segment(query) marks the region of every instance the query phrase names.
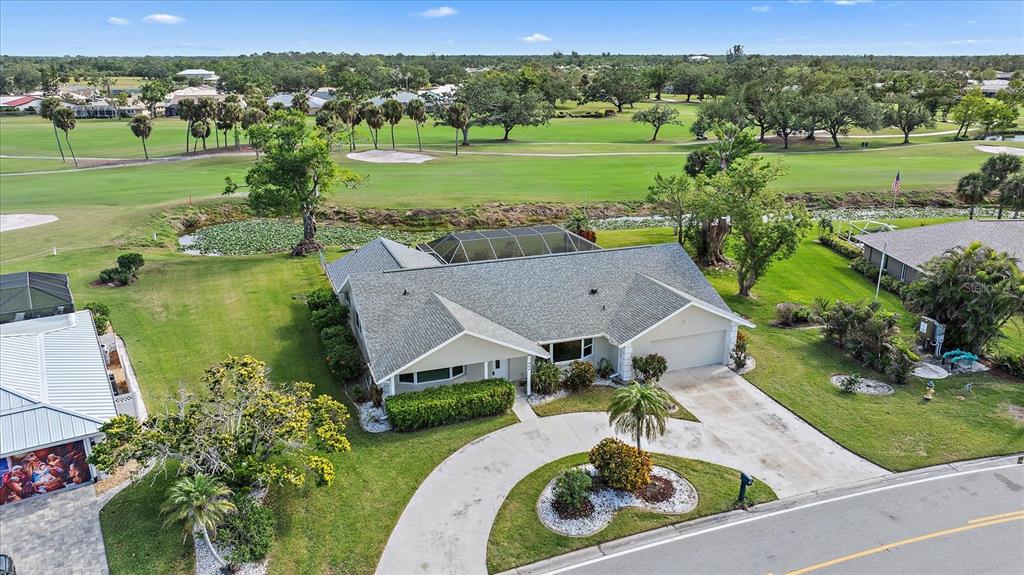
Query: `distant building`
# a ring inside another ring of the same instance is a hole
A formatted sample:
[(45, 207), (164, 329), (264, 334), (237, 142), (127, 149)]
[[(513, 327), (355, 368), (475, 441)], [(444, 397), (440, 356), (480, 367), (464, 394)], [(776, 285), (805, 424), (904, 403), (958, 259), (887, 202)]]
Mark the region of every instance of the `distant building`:
[(995, 80), (985, 80), (980, 83), (980, 88), (983, 95), (987, 97), (995, 97), (1000, 92), (1007, 89), (1009, 86), (1009, 80), (1002, 80), (999, 79)]
[(395, 99), (404, 105), (412, 100), (421, 98), (419, 93), (404, 91), (400, 91), (390, 96), (379, 96), (371, 99), (370, 102), (379, 106), (383, 104), (383, 102), (389, 99)]
[[(279, 93), (267, 99), (267, 105), (273, 107), (275, 103), (279, 103), (287, 108), (291, 108), (292, 104), (293, 94), (285, 93)], [(314, 114), (320, 110), (327, 101), (315, 96), (308, 96), (307, 100), (310, 114)]]
[(27, 96), (5, 97), (0, 102), (0, 107), (7, 109), (14, 109), (20, 112), (35, 113), (39, 112), (41, 104), (42, 98), (38, 96), (26, 95)]
[(17, 272), (0, 275), (0, 323), (12, 322), (75, 312), (74, 301), (70, 291), (68, 276), (64, 274), (37, 272)]
[(704, 62), (709, 60), (710, 58), (708, 56), (700, 55), (693, 55), (688, 57), (688, 60), (692, 62)]
[(311, 92), (308, 96), (319, 98), (323, 100), (328, 101), (335, 99), (336, 96), (334, 94), (336, 88), (330, 87), (321, 87), (316, 90)]
[(213, 87), (206, 85), (201, 86), (187, 87), (174, 91), (166, 95), (163, 103), (166, 116), (178, 116), (177, 108), (180, 101), (187, 99), (198, 100), (199, 98), (208, 97), (221, 102), (227, 95), (219, 92)]
[(214, 84), (219, 81), (220, 77), (215, 72), (203, 69), (187, 69), (176, 74), (176, 77), (186, 80), (197, 80)]

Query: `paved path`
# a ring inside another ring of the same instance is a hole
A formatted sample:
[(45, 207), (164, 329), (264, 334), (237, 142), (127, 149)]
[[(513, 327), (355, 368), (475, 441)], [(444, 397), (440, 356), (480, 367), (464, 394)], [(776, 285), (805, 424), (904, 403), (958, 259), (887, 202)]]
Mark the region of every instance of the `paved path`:
[(536, 419), (538, 417), (529, 404), (525, 392), (525, 387), (516, 385), (516, 397), (512, 409), (521, 422)]
[(618, 575), (623, 573), (678, 574), (682, 565), (688, 574), (875, 574), (888, 573), (934, 575), (974, 573), (1000, 575), (1020, 572), (1024, 557), (1024, 466), (1003, 464), (958, 470), (941, 468), (902, 474), (853, 489), (761, 505), (752, 513), (736, 512), (669, 527), (515, 569), (508, 574)]
[(0, 552), (12, 557), (20, 574), (105, 575), (109, 572), (99, 520), (99, 512), (106, 502), (130, 483), (126, 482), (98, 496), (94, 484), (33, 498), (17, 503), (0, 506)]
[[(584, 452), (612, 433), (604, 412), (567, 414), (529, 420), (499, 430), (471, 442), (441, 463), (423, 482), (404, 511), (390, 537), (377, 568), (379, 574), (486, 574), (486, 548), (491, 525), (508, 492), (524, 477), (542, 465), (569, 455)], [(648, 447), (652, 451), (708, 461), (742, 469), (771, 484), (781, 498), (881, 475), (886, 471), (846, 452), (751, 387), (730, 380), (719, 369), (709, 368), (667, 374), (672, 394), (699, 417), (710, 400), (690, 401), (686, 383), (697, 381), (730, 386), (725, 396), (738, 409), (758, 409), (764, 417), (781, 419), (781, 425), (761, 425), (762, 419), (733, 417), (731, 422), (711, 426), (670, 418), (667, 435)], [(790, 440), (810, 451), (801, 457), (779, 446)]]

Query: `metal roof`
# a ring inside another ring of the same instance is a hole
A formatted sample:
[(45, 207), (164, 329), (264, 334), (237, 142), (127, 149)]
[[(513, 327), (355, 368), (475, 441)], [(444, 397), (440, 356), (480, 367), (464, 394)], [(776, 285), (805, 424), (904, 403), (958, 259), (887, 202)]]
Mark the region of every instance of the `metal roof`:
[(73, 300), (69, 286), (68, 276), (64, 274), (37, 272), (19, 272), (0, 275), (0, 314), (10, 314), (54, 307), (63, 305), (68, 306), (73, 305)]
[(875, 249), (886, 253), (890, 257), (918, 269), (926, 262), (957, 246), (965, 247), (974, 242), (979, 242), (999, 252), (1006, 252), (1017, 259), (1017, 266), (1024, 271), (1024, 220), (967, 220), (955, 222), (929, 225), (892, 231), (858, 235), (855, 240)]
[(678, 243), (649, 246), (588, 251), (430, 267), (351, 274), (348, 278), (373, 376), (379, 381), (463, 331), (475, 331), (466, 326), (482, 325), (504, 329), (501, 341), (510, 345), (514, 338), (536, 343), (586, 337), (605, 334), (613, 345), (621, 345), (690, 302), (743, 323), (732, 312)]
[(16, 453), (65, 440), (70, 440), (97, 432), (100, 424), (116, 415), (112, 392), (90, 311), (9, 323), (0, 326), (0, 444), (0, 454)]

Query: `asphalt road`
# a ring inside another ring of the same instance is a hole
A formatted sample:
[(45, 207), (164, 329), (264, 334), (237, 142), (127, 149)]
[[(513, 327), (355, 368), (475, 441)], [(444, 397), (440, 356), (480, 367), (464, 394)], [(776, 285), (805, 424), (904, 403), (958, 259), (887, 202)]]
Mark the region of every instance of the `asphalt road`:
[(579, 575), (742, 574), (802, 575), (811, 574), (882, 575), (940, 574), (1016, 575), (1024, 572), (1024, 464), (1010, 467), (905, 481), (781, 510), (757, 512), (732, 523), (681, 533), (662, 542), (638, 543), (576, 565), (546, 570), (550, 573)]

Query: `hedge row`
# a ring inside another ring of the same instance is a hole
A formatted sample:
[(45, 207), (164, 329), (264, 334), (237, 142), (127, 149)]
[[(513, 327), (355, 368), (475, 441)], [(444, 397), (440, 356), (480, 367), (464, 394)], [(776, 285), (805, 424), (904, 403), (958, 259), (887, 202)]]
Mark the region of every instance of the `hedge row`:
[[(860, 273), (873, 282), (878, 281), (879, 267), (871, 262), (863, 258), (856, 258), (850, 264), (850, 268)], [(904, 290), (908, 285), (885, 272), (883, 272), (880, 282), (882, 288), (898, 296), (902, 299)]]
[(818, 238), (818, 242), (822, 245), (831, 249), (837, 253), (849, 259), (859, 258), (863, 256), (863, 251), (856, 245), (841, 238), (834, 234), (828, 234)]
[(343, 384), (362, 375), (364, 368), (363, 358), (357, 342), (348, 325), (349, 310), (338, 301), (334, 293), (330, 288), (322, 287), (309, 292), (306, 297), (306, 302), (311, 314), (311, 324), (320, 335), (328, 368)]
[(515, 397), (515, 389), (512, 383), (505, 379), (490, 379), (466, 383), (441, 386), (420, 391), (404, 393), (388, 398), (385, 403), (388, 420), (397, 431), (410, 431), (461, 422), (479, 417), (495, 415), (503, 413), (512, 407)]

